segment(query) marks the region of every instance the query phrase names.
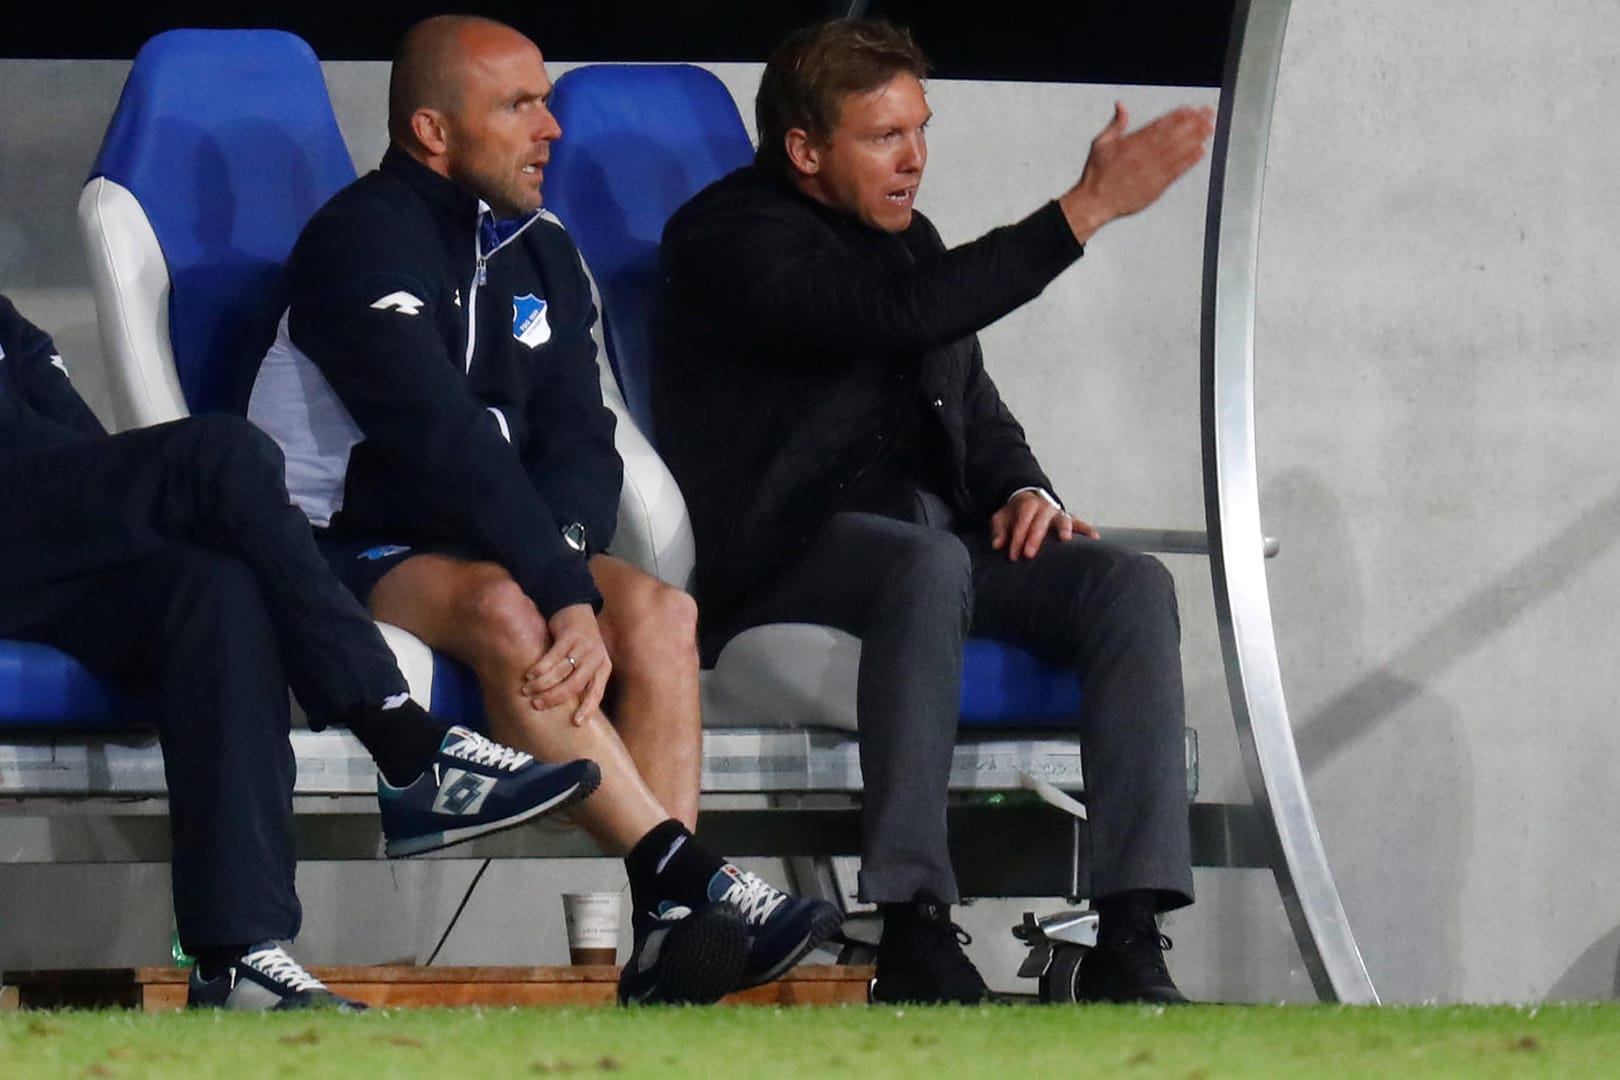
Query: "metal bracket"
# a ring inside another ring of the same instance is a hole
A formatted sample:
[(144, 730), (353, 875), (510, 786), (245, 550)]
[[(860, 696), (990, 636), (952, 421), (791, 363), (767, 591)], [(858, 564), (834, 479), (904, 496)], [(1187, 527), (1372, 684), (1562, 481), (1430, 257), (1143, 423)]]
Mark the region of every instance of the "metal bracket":
[(1098, 913), (1090, 910), (1069, 910), (1044, 917), (1037, 920), (1032, 912), (1024, 912), (1022, 922), (1011, 929), (1013, 936), (1030, 948), (1016, 975), (1021, 978), (1040, 978), (1047, 972), (1052, 960), (1054, 947), (1060, 945), (1089, 949), (1097, 945)]

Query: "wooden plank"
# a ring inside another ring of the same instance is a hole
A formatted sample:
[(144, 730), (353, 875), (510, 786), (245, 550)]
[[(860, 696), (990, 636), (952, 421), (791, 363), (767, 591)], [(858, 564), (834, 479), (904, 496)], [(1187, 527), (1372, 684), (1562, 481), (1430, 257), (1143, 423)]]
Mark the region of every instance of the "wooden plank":
[[(309, 970), (335, 992), (380, 1008), (485, 1007), (604, 1006), (614, 1004), (619, 969), (611, 964), (545, 967), (314, 967)], [(150, 1012), (184, 1008), (189, 969), (168, 966), (84, 971), (10, 972), (8, 978), (20, 1007), (138, 1007)], [(776, 1005), (826, 1005), (864, 1002), (873, 970), (870, 966), (805, 965), (778, 981), (724, 998), (723, 1004)]]

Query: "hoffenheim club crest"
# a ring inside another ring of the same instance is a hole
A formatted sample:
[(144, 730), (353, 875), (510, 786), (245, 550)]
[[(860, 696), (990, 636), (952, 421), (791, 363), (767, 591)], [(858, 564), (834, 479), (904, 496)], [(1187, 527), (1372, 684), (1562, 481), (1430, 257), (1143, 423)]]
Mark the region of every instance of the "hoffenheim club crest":
[(532, 350), (550, 340), (551, 330), (546, 316), (547, 302), (530, 294), (513, 297), (513, 337)]

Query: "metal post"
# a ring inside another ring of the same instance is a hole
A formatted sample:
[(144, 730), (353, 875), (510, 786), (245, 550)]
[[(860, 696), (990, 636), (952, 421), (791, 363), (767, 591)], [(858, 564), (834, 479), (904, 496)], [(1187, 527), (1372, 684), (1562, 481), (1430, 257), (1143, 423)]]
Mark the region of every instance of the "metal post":
[(1283, 692), (1263, 560), (1254, 423), (1254, 317), (1261, 196), (1271, 114), (1290, 0), (1237, 0), (1221, 97), (1212, 163), (1207, 224), (1202, 322), (1202, 415), (1207, 527), (1216, 607), (1232, 709), (1250, 791), (1265, 827), (1275, 877), (1307, 969), (1320, 998), (1374, 1004), (1378, 999), (1349, 926), (1322, 845), (1304, 783)]

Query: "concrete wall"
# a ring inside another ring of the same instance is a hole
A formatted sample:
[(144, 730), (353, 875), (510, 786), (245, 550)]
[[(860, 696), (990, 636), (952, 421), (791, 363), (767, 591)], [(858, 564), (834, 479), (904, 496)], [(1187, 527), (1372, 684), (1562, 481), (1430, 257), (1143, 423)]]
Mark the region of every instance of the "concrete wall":
[[(1549, 0), (1531, 7), (1500, 0), (1296, 4), (1284, 57), (1265, 202), (1258, 331), (1260, 453), (1266, 530), (1284, 541), (1270, 577), (1289, 701), (1326, 846), (1372, 977), (1388, 1001), (1615, 998), (1620, 977), (1620, 867), (1611, 855), (1620, 797), (1607, 777), (1620, 740), (1611, 626), (1620, 600), (1620, 481), (1606, 427), (1620, 405), (1620, 310), (1607, 296), (1620, 272), (1619, 7), (1590, 0)], [(1069, 503), (1098, 524), (1201, 525), (1197, 425), (1197, 311), (1205, 170), (1149, 213), (1107, 228), (1044, 297), (985, 333), (991, 368)], [(57, 335), (93, 398), (98, 348), (72, 216), (74, 199), (122, 80), (122, 64), (0, 62), (0, 99), (13, 105), (0, 127), (0, 286)], [(1116, 92), (1140, 119), (1204, 92), (934, 82), (931, 164), (919, 203), (955, 241), (1022, 214), (1070, 183)], [(11, 868), (0, 872), (0, 912), (43, 897), (53, 913), (0, 924), (0, 965), (161, 955), (168, 925), (162, 872)], [(1173, 970), (1192, 994), (1234, 1000), (1304, 1000), (1311, 993), (1266, 874), (1201, 871), (1199, 905), (1170, 919)], [(301, 952), (316, 963), (426, 955), (473, 868), (307, 866), (300, 873), (311, 921)], [(492, 868), (440, 962), (556, 957), (559, 879), (617, 880), (610, 863)], [(1205, 568), (1186, 558), (1172, 560), (1183, 598), (1190, 711), (1202, 735), (1205, 793), (1238, 799), (1245, 791), (1231, 738)], [(344, 132), (363, 167), (381, 153), (382, 69), (353, 63), (327, 69)], [(991, 982), (1012, 989), (1014, 906), (982, 904), (963, 912)], [(136, 898), (119, 930), (74, 950), (68, 930), (100, 910), (86, 898), (113, 888)], [(721, 73), (746, 102), (758, 73), (736, 66)]]

